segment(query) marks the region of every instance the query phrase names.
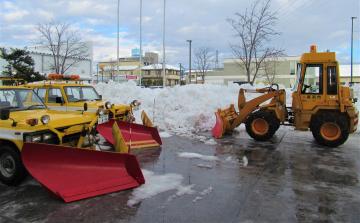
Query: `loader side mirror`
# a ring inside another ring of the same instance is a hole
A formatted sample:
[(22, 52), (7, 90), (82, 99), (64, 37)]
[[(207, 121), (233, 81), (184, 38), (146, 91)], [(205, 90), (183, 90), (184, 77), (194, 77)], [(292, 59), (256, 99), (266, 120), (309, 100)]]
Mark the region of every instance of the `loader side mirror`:
[(102, 95), (99, 95), (99, 99), (102, 100)]
[(64, 103), (62, 97), (56, 97), (56, 103), (61, 104), (63, 104)]
[(10, 110), (8, 109), (1, 109), (0, 112), (0, 119), (3, 120), (8, 120), (10, 116)]

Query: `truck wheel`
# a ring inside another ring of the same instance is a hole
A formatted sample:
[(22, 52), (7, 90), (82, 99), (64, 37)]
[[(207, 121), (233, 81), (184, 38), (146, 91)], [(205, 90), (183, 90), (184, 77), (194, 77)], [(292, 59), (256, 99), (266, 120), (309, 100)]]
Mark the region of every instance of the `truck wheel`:
[(349, 133), (348, 120), (346, 116), (336, 113), (326, 112), (316, 116), (312, 119), (311, 124), (311, 130), (314, 137), (317, 142), (322, 145), (332, 147), (336, 147), (343, 144), (347, 140)]
[(22, 163), (21, 157), (20, 156), (20, 152), (8, 145), (1, 145), (0, 148), (0, 181), (5, 184), (9, 186), (15, 186), (17, 185), (26, 177), (27, 173)]
[(246, 130), (249, 135), (254, 139), (258, 141), (265, 141), (270, 139), (275, 133), (279, 127), (280, 123), (276, 116), (272, 113), (264, 111), (258, 111), (249, 115), (245, 124), (246, 124)]

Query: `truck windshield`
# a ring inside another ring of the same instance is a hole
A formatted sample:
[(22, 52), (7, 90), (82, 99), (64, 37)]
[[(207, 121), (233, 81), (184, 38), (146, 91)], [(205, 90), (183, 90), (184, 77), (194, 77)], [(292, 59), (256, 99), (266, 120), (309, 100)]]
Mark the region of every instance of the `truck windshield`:
[(90, 86), (72, 86), (70, 87), (65, 87), (65, 91), (67, 98), (69, 102), (88, 101), (97, 100), (101, 100), (100, 97), (94, 88)]
[(292, 91), (296, 91), (298, 87), (301, 77), (302, 65), (301, 63), (298, 63), (297, 66), (296, 74), (296, 78), (295, 83), (292, 89)]
[(35, 93), (30, 89), (0, 89), (0, 109), (21, 110), (29, 110), (42, 109), (46, 108), (46, 107), (36, 93)]

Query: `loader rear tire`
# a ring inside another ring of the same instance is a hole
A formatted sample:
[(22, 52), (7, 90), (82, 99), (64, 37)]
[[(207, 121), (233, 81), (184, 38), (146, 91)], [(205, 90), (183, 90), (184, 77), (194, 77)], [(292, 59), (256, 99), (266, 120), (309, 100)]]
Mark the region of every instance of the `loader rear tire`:
[(246, 130), (249, 135), (254, 139), (258, 141), (266, 141), (273, 137), (273, 136), (278, 129), (280, 125), (280, 123), (276, 116), (273, 113), (265, 111), (258, 111), (249, 115), (249, 116), (246, 121)]
[(323, 112), (318, 114), (311, 120), (311, 124), (310, 128), (315, 139), (320, 145), (331, 147), (336, 147), (342, 145), (347, 139), (349, 135), (349, 131), (348, 118), (344, 115), (334, 112)]
[(23, 165), (21, 158), (20, 153), (17, 149), (9, 145), (1, 145), (0, 148), (0, 181), (4, 184), (8, 185), (9, 186), (15, 186), (21, 183), (22, 180), (26, 177), (27, 173), (26, 169)]

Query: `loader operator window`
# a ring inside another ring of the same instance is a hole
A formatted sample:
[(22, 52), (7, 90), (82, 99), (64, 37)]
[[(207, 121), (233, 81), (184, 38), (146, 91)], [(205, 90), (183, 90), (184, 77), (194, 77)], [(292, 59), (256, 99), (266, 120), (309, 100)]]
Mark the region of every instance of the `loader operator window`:
[(306, 67), (304, 79), (302, 83), (302, 93), (305, 94), (321, 94), (323, 93), (322, 86), (322, 82), (323, 66), (319, 64), (307, 64)]
[(50, 88), (48, 91), (48, 103), (56, 103), (56, 99), (57, 97), (61, 97), (63, 99), (61, 91), (59, 88)]
[(327, 69), (327, 94), (330, 95), (337, 95), (337, 79), (336, 70), (336, 66), (328, 66)]

